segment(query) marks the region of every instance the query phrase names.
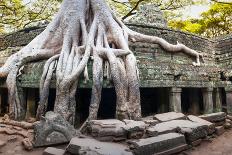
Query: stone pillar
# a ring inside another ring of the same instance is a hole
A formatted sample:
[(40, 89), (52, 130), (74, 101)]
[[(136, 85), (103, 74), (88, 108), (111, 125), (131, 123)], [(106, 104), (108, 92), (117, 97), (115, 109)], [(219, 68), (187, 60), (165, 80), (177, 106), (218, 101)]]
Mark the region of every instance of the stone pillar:
[(226, 99), (227, 111), (228, 114), (232, 114), (232, 88), (225, 88), (226, 95)]
[(222, 110), (222, 102), (220, 90), (221, 89), (217, 88), (215, 90), (215, 107), (214, 112), (221, 112)]
[(213, 113), (213, 98), (212, 94), (213, 92), (213, 88), (204, 88), (203, 91), (203, 100), (204, 112), (205, 114), (209, 113)]
[(182, 89), (180, 88), (174, 88), (176, 87), (170, 89), (169, 100), (170, 103), (169, 106), (170, 111), (178, 112), (182, 112), (181, 105), (181, 95)]
[(35, 91), (34, 89), (29, 89), (27, 92), (27, 106), (26, 119), (31, 118), (35, 118), (36, 113), (35, 112), (36, 109), (35, 108), (36, 104)]

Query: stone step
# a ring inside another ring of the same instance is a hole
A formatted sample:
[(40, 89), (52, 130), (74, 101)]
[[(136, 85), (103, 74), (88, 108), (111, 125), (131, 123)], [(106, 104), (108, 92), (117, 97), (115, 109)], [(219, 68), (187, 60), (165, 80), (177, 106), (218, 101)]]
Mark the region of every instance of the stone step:
[(75, 137), (74, 139), (73, 137), (66, 149), (66, 151), (72, 154), (78, 154), (82, 155), (86, 154), (101, 155), (132, 155), (132, 153), (127, 146), (120, 144), (109, 142), (101, 142), (94, 139), (88, 138), (81, 138)]
[(174, 120), (181, 120), (181, 119), (185, 120), (186, 118), (186, 117), (183, 113), (171, 112), (166, 112), (168, 113), (156, 114), (154, 117), (154, 119), (156, 119), (160, 121), (160, 122), (164, 122)]
[(188, 146), (186, 143), (185, 138), (182, 134), (176, 133), (170, 133), (166, 134), (160, 135), (156, 137), (152, 137), (138, 140), (130, 141), (131, 144), (134, 149), (134, 154), (139, 155), (151, 155), (155, 154), (162, 155), (167, 155), (176, 153), (184, 150), (188, 148)]
[(174, 120), (167, 122), (163, 122), (156, 125), (147, 129), (147, 132), (149, 136), (155, 136), (167, 133), (176, 132), (178, 132), (184, 134), (188, 143), (190, 143), (202, 138), (206, 137), (208, 133), (207, 130), (208, 130), (208, 126), (200, 123), (194, 122), (187, 120)]

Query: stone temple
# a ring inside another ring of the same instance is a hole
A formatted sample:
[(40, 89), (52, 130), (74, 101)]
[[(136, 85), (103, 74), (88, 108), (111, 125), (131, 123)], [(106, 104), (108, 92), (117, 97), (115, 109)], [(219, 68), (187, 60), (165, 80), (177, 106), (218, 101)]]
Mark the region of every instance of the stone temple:
[[(161, 12), (155, 8), (148, 5), (139, 13), (142, 17), (146, 15), (149, 20), (141, 21), (139, 17), (134, 17), (126, 24), (129, 28), (145, 34), (154, 35), (165, 39), (172, 44), (176, 44), (176, 40), (181, 43), (204, 54), (201, 66), (195, 68), (192, 64), (192, 58), (181, 53), (173, 54), (166, 52), (156, 44), (142, 43), (130, 43), (130, 48), (135, 54), (139, 63), (140, 78), (141, 104), (143, 117), (166, 112), (181, 112), (190, 115), (198, 115), (207, 114), (224, 111), (231, 115), (232, 111), (232, 35), (230, 35), (215, 39), (206, 38), (176, 30), (168, 29), (164, 19), (160, 18)], [(34, 117), (39, 99), (39, 83), (45, 61), (28, 64), (21, 69), (17, 81), (18, 88), (25, 99), (25, 107), (27, 111), (24, 118)], [(0, 36), (0, 65), (4, 64), (8, 57), (30, 42), (37, 35), (44, 30), (43, 26), (29, 28), (13, 33)], [(98, 117), (100, 119), (113, 119), (116, 107), (116, 96), (112, 83), (105, 78), (102, 96)], [(78, 121), (76, 125), (78, 127), (85, 121), (88, 115), (88, 110), (90, 101), (92, 81), (86, 81), (82, 80), (77, 91), (77, 115)], [(2, 115), (8, 112), (8, 108), (7, 97), (8, 93), (6, 88), (5, 79), (0, 79), (0, 114)], [(55, 74), (50, 90), (48, 111), (52, 111), (55, 99)], [(155, 13), (158, 14), (157, 19), (151, 19), (150, 16)], [(91, 68), (88, 72), (91, 80)], [(153, 11), (148, 9), (154, 8)]]
[[(132, 23), (126, 24), (131, 28), (139, 32), (164, 38), (171, 43), (175, 44), (177, 41), (182, 43), (193, 49), (197, 50), (204, 54), (204, 63), (199, 67), (192, 66), (192, 59), (181, 53), (173, 55), (161, 49), (158, 45), (154, 45), (143, 43), (135, 44), (131, 43), (130, 47), (136, 54), (139, 66), (141, 91), (141, 103), (143, 116), (151, 114), (172, 111), (187, 113), (197, 115), (205, 113), (210, 113), (223, 110), (232, 113), (232, 85), (231, 81), (232, 77), (231, 52), (232, 36), (228, 36), (216, 39), (210, 39), (183, 32), (170, 29), (165, 26), (165, 19), (159, 20), (152, 19), (153, 22), (158, 21), (158, 24), (145, 21), (136, 20)], [(18, 86), (25, 97), (25, 108), (27, 108), (26, 117), (34, 116), (39, 98), (39, 83), (42, 72), (44, 62), (27, 64), (22, 70), (17, 82)], [(0, 36), (0, 63), (3, 64), (9, 56), (17, 51), (22, 47), (26, 45), (45, 28), (43, 27), (33, 27), (9, 34)], [(99, 118), (105, 119), (108, 118), (114, 118), (116, 96), (110, 81), (105, 80), (104, 83), (103, 95), (100, 107)], [(79, 105), (77, 110), (80, 123), (84, 121), (88, 115), (88, 109), (90, 101), (91, 91), (91, 85), (92, 81), (85, 82), (81, 80), (80, 87), (77, 92), (79, 98), (77, 98)], [(6, 113), (8, 109), (7, 100), (7, 89), (3, 79), (1, 82), (1, 89), (0, 110), (1, 114)], [(49, 100), (50, 106), (48, 110), (52, 110), (55, 97), (55, 76), (50, 92)], [(144, 5), (144, 9), (135, 19), (147, 13), (149, 18), (149, 12), (159, 14), (160, 11), (153, 6), (154, 11), (146, 11), (153, 7)], [(159, 18), (161, 16), (152, 16)], [(88, 73), (91, 74), (91, 69)]]

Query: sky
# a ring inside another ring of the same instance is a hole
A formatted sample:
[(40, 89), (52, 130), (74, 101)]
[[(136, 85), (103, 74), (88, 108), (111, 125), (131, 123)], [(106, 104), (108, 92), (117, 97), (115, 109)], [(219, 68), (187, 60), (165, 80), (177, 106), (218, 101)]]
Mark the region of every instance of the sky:
[[(194, 18), (199, 18), (201, 13), (207, 10), (208, 10), (209, 6), (210, 5), (194, 5), (190, 7), (187, 7), (187, 8), (183, 10), (184, 14), (183, 19), (185, 19), (189, 17)], [(26, 3), (36, 1), (34, 0), (23, 0), (25, 4)], [(117, 0), (120, 1), (125, 1), (125, 2), (129, 0)]]

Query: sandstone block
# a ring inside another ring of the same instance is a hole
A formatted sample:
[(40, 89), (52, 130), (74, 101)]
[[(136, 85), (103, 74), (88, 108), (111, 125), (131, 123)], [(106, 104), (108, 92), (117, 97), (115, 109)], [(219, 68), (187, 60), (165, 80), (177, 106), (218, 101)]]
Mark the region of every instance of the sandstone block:
[(216, 128), (216, 133), (218, 136), (222, 135), (225, 131), (223, 126), (219, 126), (217, 127)]
[(153, 136), (162, 134), (166, 133), (177, 132), (184, 134), (186, 138), (187, 142), (191, 143), (192, 142), (205, 137), (207, 136), (207, 127), (209, 126), (200, 123), (194, 122), (187, 120), (172, 120), (172, 121), (160, 123), (153, 127), (151, 127), (147, 129), (147, 133)]
[(45, 149), (43, 153), (43, 155), (64, 155), (65, 154), (65, 150), (59, 149), (53, 147), (49, 147)]
[(206, 114), (199, 116), (199, 117), (203, 119), (214, 123), (215, 122), (220, 122), (225, 120), (226, 118), (226, 113), (224, 112), (220, 112), (216, 113)]
[(146, 124), (142, 121), (125, 120), (124, 120), (122, 121), (125, 123), (125, 127), (122, 127), (127, 131), (127, 135), (129, 139), (136, 139), (140, 138), (144, 135), (145, 131), (145, 130), (148, 125)]
[(170, 133), (166, 134), (160, 135), (156, 137), (152, 137), (138, 140), (132, 141), (130, 142), (134, 149), (134, 154), (139, 155), (153, 155), (151, 154), (167, 155), (175, 153), (182, 151), (187, 148), (187, 144), (186, 143), (185, 138), (183, 135), (176, 133)]
[(183, 113), (171, 112), (167, 112), (169, 113), (156, 114), (154, 117), (154, 119), (156, 119), (162, 122), (170, 121), (173, 120), (177, 120), (186, 119), (186, 117)]
[(70, 142), (66, 150), (68, 152), (72, 154), (84, 155), (88, 154), (95, 155), (132, 155), (132, 152), (130, 152), (128, 147), (124, 145), (119, 144), (110, 142), (101, 142), (94, 139), (86, 138), (82, 138), (74, 137)]
[(124, 129), (126, 126), (124, 122), (114, 119), (109, 119), (107, 120), (93, 120), (89, 122), (89, 128), (91, 136), (92, 136), (97, 139), (103, 141), (114, 141), (125, 140), (127, 136), (126, 135), (126, 130)]
[(193, 115), (188, 115), (190, 116), (187, 116), (189, 120), (195, 122), (200, 123), (207, 126), (208, 135), (209, 134), (213, 134), (215, 131), (215, 124), (210, 122), (198, 117)]

